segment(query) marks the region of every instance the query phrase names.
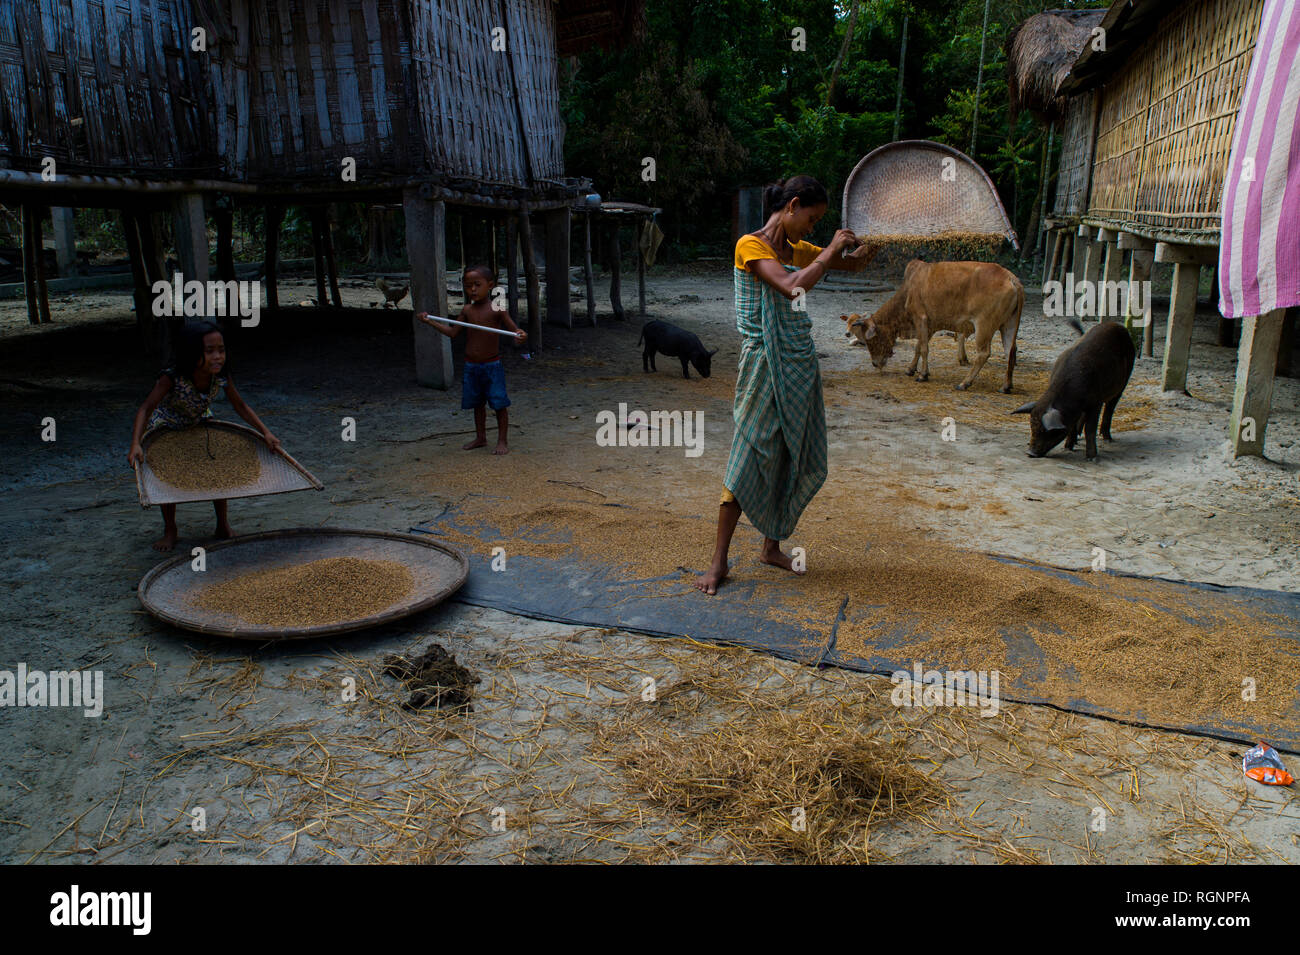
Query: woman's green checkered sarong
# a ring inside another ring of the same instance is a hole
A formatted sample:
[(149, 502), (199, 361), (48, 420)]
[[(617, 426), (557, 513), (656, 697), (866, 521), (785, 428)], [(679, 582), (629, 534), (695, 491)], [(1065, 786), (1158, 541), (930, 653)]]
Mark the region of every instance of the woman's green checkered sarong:
[(827, 437), (820, 371), (811, 335), (811, 321), (806, 312), (794, 310), (790, 301), (747, 269), (734, 269), (737, 327), (743, 337), (734, 400), (735, 433), (723, 482), (754, 526), (769, 539), (789, 539), (803, 511), (827, 478)]

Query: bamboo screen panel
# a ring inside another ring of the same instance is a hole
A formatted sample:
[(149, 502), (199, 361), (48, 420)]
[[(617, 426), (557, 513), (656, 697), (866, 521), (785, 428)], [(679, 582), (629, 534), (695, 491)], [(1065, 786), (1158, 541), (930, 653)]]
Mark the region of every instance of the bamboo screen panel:
[(1079, 216), (1087, 209), (1088, 189), (1094, 148), (1096, 93), (1090, 92), (1070, 98), (1067, 104), (1063, 127), (1057, 186), (1053, 212), (1056, 217)]
[(1163, 20), (1150, 40), (1135, 50), (1124, 69), (1103, 88), (1089, 218), (1116, 224), (1146, 226), (1159, 231), (1194, 235), (1218, 232), (1223, 183), (1237, 110), (1253, 52), (1263, 0), (1192, 0)]
[[(527, 185), (531, 178), (554, 178), (563, 174), (563, 129), (560, 117), (553, 8), (544, 0), (410, 0), (413, 56), (425, 146), (433, 171), (487, 182)], [(493, 27), (505, 27), (506, 52), (492, 50)], [(522, 125), (527, 141), (519, 136)]]
[(191, 19), (188, 0), (0, 0), (0, 154), (18, 168), (39, 169), (44, 156), (54, 157), (59, 171), (175, 178), (215, 173), (218, 167), (208, 106), (208, 69), (204, 57), (190, 52)]
[(236, 0), (228, 5), (200, 4), (224, 39), (213, 55), (222, 77), (214, 94), (218, 118), (217, 143), (230, 175), (241, 179), (340, 182), (343, 158), (354, 157), (360, 182), (380, 175), (408, 173), (417, 170), (419, 147), (413, 108), (406, 99), (406, 67), (409, 51), (399, 0)]

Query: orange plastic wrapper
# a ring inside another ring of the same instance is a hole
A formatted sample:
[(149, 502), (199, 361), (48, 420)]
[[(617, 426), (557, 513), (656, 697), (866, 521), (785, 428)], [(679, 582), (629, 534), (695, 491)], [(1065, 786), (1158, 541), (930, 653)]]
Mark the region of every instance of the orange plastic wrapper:
[(1294, 778), (1286, 771), (1276, 750), (1261, 741), (1243, 756), (1243, 769), (1246, 776), (1263, 784), (1289, 786), (1294, 782)]

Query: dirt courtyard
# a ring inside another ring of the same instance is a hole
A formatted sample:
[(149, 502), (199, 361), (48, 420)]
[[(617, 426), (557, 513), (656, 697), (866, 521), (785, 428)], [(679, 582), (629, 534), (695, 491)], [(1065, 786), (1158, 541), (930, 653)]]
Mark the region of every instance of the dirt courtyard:
[[(157, 510), (141, 511), (126, 457), (132, 417), (158, 370), (138, 345), (128, 294), (76, 294), (53, 300), (55, 328), (27, 329), (22, 302), (0, 302), (0, 527), (4, 534), (3, 668), (103, 670), (106, 704), (98, 719), (70, 709), (6, 709), (0, 749), (0, 860), (7, 862), (499, 861), (1300, 862), (1293, 793), (1244, 781), (1240, 745), (1008, 702), (991, 718), (967, 708), (897, 708), (888, 678), (797, 665), (745, 650), (530, 619), (453, 602), (399, 624), (304, 645), (250, 646), (172, 630), (141, 610), (134, 589), (159, 558), (148, 546), (161, 530)], [(826, 391), (831, 475), (790, 543), (807, 547), (810, 587), (822, 566), (852, 566), (870, 535), (1087, 569), (1101, 547), (1108, 570), (1224, 585), (1300, 591), (1300, 381), (1277, 378), (1265, 459), (1225, 459), (1236, 352), (1214, 345), (1214, 314), (1203, 310), (1194, 333), (1188, 396), (1159, 393), (1160, 358), (1139, 360), (1098, 462), (1062, 451), (1029, 460), (1027, 419), (1006, 414), (1043, 388), (1052, 361), (1075, 333), (1042, 315), (1041, 293), (1028, 283), (1014, 395), (998, 394), (1006, 361), (999, 345), (970, 392), (961, 393), (953, 339), (935, 339), (928, 383), (904, 376), (912, 345), (902, 342), (884, 374), (846, 340), (839, 314), (874, 310), (888, 293), (821, 286), (808, 297)], [(313, 322), (307, 309), (281, 326), (247, 331), (230, 343), (230, 365), (248, 402), (326, 490), (233, 501), (229, 512), (237, 533), (321, 525), (404, 531), (453, 507), (564, 513), (619, 506), (664, 514), (653, 526), (619, 528), (609, 552), (684, 578), (705, 565), (732, 428), (731, 402), (738, 349), (729, 270), (651, 270), (647, 315), (686, 326), (717, 351), (710, 380), (683, 380), (673, 359), (642, 373), (637, 319), (589, 326), (577, 298), (574, 330), (544, 327), (542, 352), (531, 362), (507, 346), (512, 454), (460, 451), (473, 425), (458, 396), (414, 385), (409, 313), (372, 309), (363, 320)], [(899, 799), (845, 810), (825, 791), (789, 792), (749, 774), (725, 744), (729, 727), (763, 739), (877, 754)], [(422, 651), (437, 642), (479, 677), (471, 711), (405, 710), (401, 685), (382, 671), (388, 653)], [(704, 450), (597, 446), (596, 414), (619, 408), (703, 412)], [(732, 553), (734, 579), (779, 579), (755, 560), (758, 534), (743, 523)], [(181, 553), (209, 539), (211, 507), (180, 506)], [(344, 282), (344, 304), (368, 308), (377, 296), (365, 276)], [(935, 599), (973, 600), (940, 576)], [(282, 288), (281, 302), (314, 294), (302, 281)], [(43, 419), (56, 420), (57, 441), (40, 441)], [(356, 441), (342, 441), (342, 418), (356, 419)]]

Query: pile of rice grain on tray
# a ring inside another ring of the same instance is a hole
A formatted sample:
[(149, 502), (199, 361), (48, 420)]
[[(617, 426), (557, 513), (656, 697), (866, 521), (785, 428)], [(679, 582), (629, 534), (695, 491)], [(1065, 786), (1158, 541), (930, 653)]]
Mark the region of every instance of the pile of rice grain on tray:
[(147, 464), (160, 481), (179, 490), (224, 490), (256, 484), (261, 474), (261, 466), (252, 436), (201, 424), (184, 429), (160, 432), (150, 443), (146, 455)]
[(400, 562), (346, 557), (334, 557), (268, 570), (252, 571), (226, 581), (205, 587), (191, 601), (192, 605), (208, 612), (232, 615), (250, 624), (270, 626), (317, 626), (357, 619), (382, 612), (408, 596), (415, 587), (411, 571)]

